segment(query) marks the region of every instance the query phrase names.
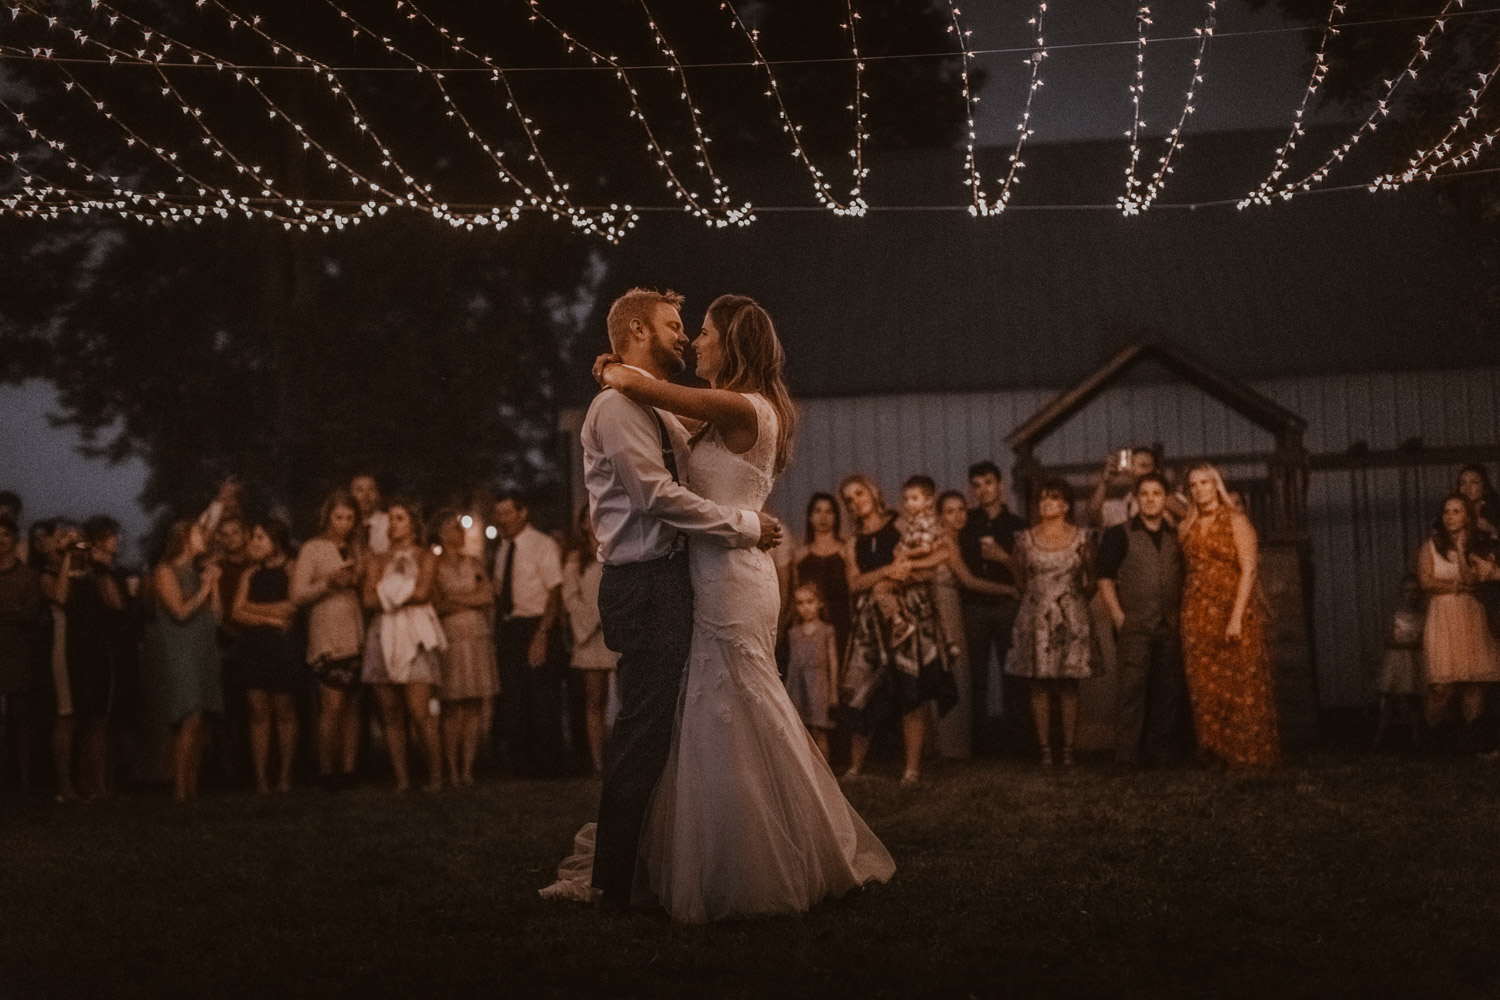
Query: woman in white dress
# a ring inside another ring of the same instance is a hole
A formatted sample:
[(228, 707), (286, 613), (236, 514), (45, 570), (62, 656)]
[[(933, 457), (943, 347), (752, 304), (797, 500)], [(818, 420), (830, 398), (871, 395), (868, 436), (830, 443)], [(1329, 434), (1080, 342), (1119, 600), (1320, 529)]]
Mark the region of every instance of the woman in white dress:
[(429, 711), (429, 701), (440, 688), (442, 656), (448, 645), (432, 601), (437, 556), (423, 543), (420, 507), (413, 501), (395, 501), (388, 509), (389, 548), (368, 560), (363, 586), (364, 607), (380, 612), (372, 626), (361, 679), (375, 688), (397, 791), (408, 790), (407, 736), (409, 724), (419, 738), (428, 766), (427, 791), (439, 791), (442, 786), (442, 752), (437, 720)]
[(1426, 722), (1434, 727), (1444, 719), (1455, 696), (1459, 700), (1462, 718), (1472, 740), (1478, 735), (1472, 732), (1484, 708), (1484, 685), (1500, 681), (1500, 650), (1486, 623), (1484, 607), (1473, 593), (1479, 581), (1469, 558), (1475, 539), (1475, 520), (1472, 508), (1464, 496), (1456, 493), (1447, 498), (1431, 536), (1421, 549), (1418, 561), (1418, 578), (1429, 599), (1424, 628), (1424, 658), (1427, 685)]
[(575, 520), (574, 541), (563, 563), (561, 595), (568, 617), (573, 639), (571, 667), (581, 672), (585, 689), (585, 728), (593, 773), (598, 777), (603, 774), (605, 745), (608, 734), (610, 693), (619, 656), (605, 645), (599, 606), (599, 596), (604, 567), (598, 558), (598, 542), (591, 523), (588, 506), (584, 504)]
[[(670, 755), (646, 819), (636, 884), (678, 920), (694, 922), (806, 911), (819, 901), (892, 876), (895, 867), (888, 852), (851, 807), (792, 704), (779, 677), (774, 652), (780, 598), (776, 572), (769, 552), (695, 544), (689, 549), (694, 595), (694, 631)], [(698, 374), (714, 388), (691, 389), (641, 375), (619, 364), (604, 368), (602, 380), (637, 401), (671, 411), (698, 424), (687, 466), (687, 484), (696, 494), (725, 506), (760, 510), (785, 465), (795, 417), (782, 377), (783, 353), (769, 317), (759, 305), (744, 296), (722, 296), (711, 305), (695, 345)], [(571, 895), (555, 886), (544, 895)], [(560, 872), (579, 869), (575, 857)]]

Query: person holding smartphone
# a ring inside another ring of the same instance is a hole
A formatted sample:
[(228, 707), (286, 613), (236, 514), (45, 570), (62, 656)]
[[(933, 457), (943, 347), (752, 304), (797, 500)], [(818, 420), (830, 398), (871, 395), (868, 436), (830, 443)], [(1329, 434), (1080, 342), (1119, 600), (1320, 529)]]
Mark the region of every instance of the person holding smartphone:
[(351, 783), (356, 765), (360, 739), (360, 670), (365, 631), (359, 588), (368, 556), (359, 539), (360, 513), (355, 500), (346, 490), (336, 490), (325, 499), (320, 512), (320, 534), (303, 545), (293, 566), (290, 595), (293, 602), (308, 612), (306, 659), (319, 680), (318, 755), (319, 775), (325, 786)]
[[(108, 792), (110, 719), (116, 709), (122, 680), (133, 674), (135, 647), (125, 575), (115, 564), (120, 542), (120, 526), (114, 519), (102, 515), (88, 518), (81, 533), (70, 531), (61, 540), (58, 570), (44, 577), (44, 590), (53, 604), (63, 609), (67, 622), (64, 645), (68, 691), (66, 713), (60, 710), (54, 736), (54, 749), (58, 765), (59, 799), (71, 799), (80, 791), (86, 800)], [(79, 751), (78, 782), (74, 783), (73, 750)]]

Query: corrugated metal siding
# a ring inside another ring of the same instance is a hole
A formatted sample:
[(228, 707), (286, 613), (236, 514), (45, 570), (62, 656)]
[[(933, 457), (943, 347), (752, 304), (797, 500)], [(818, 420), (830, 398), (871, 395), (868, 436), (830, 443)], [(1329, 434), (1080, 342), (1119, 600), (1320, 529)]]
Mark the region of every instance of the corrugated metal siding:
[[(1314, 473), (1308, 495), (1309, 525), (1315, 568), (1315, 624), (1321, 701), (1326, 706), (1355, 706), (1372, 701), (1383, 619), (1441, 498), (1451, 489), (1456, 469), (1430, 468)], [(833, 491), (842, 476), (859, 470), (873, 475), (892, 498), (905, 476), (925, 471), (945, 487), (965, 487), (968, 463), (990, 457), (1008, 473), (1012, 458), (1003, 438), (1056, 393), (1049, 390), (1014, 390), (989, 393), (913, 394), (804, 401), (796, 455), (779, 486), (772, 504), (797, 532), (808, 495), (819, 490)], [(1306, 443), (1311, 452), (1341, 452), (1362, 440), (1373, 450), (1392, 449), (1417, 436), (1428, 446), (1491, 444), (1500, 439), (1500, 366), (1465, 370), (1269, 379), (1254, 384), (1260, 391), (1308, 420)], [(1161, 442), (1168, 456), (1269, 450), (1269, 435), (1194, 388), (1177, 382), (1127, 382), (1110, 389), (1038, 449), (1043, 462), (1063, 464), (1100, 461), (1114, 449), (1137, 443)]]

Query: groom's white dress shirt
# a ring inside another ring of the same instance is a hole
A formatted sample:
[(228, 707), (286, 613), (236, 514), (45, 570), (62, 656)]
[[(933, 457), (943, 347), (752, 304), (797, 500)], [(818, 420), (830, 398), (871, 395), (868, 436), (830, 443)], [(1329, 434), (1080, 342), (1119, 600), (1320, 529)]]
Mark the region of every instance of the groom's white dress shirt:
[[(660, 430), (649, 409), (613, 389), (605, 389), (592, 401), (581, 431), (586, 484), (590, 497), (591, 515), (599, 542), (599, 559), (607, 565), (643, 562), (671, 554), (680, 534), (714, 537), (727, 547), (752, 547), (760, 543), (760, 522), (755, 512), (723, 507), (693, 494), (685, 484), (674, 482), (664, 463)], [(681, 479), (686, 479), (688, 434), (673, 414), (658, 410), (672, 445)], [(650, 373), (630, 366), (650, 378)]]

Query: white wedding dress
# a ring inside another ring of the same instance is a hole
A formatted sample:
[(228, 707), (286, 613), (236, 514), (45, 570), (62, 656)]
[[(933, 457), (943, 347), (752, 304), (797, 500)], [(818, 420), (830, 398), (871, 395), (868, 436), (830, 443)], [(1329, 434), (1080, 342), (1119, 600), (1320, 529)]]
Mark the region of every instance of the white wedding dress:
[[(637, 881), (678, 921), (695, 922), (807, 911), (815, 903), (868, 883), (888, 881), (896, 869), (888, 852), (849, 804), (790, 701), (778, 675), (774, 651), (780, 597), (771, 555), (759, 549), (732, 549), (696, 540), (689, 548), (694, 595), (694, 630), (670, 754), (642, 831)], [(697, 441), (688, 460), (687, 483), (695, 493), (727, 507), (760, 510), (772, 490), (777, 431), (776, 412), (762, 396), (748, 395), (757, 412), (758, 441), (745, 455), (735, 455), (711, 431)], [(586, 898), (593, 832), (586, 827), (576, 843), (579, 853), (561, 865), (558, 883), (542, 892), (549, 897)]]

